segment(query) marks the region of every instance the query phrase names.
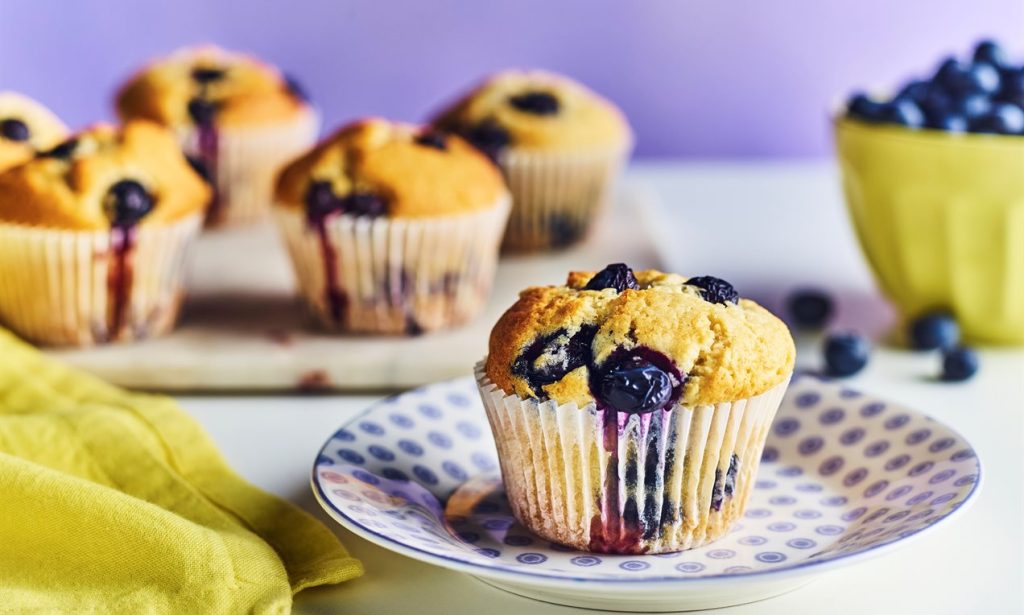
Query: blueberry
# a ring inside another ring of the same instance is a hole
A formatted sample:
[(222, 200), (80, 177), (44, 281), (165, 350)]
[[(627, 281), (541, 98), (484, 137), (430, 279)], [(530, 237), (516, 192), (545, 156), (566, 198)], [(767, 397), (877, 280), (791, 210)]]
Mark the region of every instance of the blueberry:
[(1014, 104), (1020, 107), (1024, 107), (1024, 68), (1014, 68), (1010, 67), (1001, 71), (1002, 79), (1002, 87), (996, 98), (1000, 101)]
[(561, 214), (552, 214), (548, 220), (550, 246), (554, 248), (562, 248), (574, 244), (582, 238), (586, 229), (584, 225), (574, 217)]
[(848, 102), (848, 114), (852, 117), (861, 120), (871, 122), (881, 122), (885, 121), (887, 104), (876, 101), (861, 93), (853, 96)]
[(134, 180), (121, 180), (115, 184), (108, 190), (103, 203), (105, 212), (113, 226), (126, 227), (134, 225), (153, 209), (154, 201), (152, 197), (142, 184)]
[(972, 91), (978, 91), (990, 95), (996, 93), (1000, 88), (1001, 76), (996, 66), (986, 62), (974, 62), (969, 70), (968, 75), (971, 81), (971, 87)]
[(7, 140), (18, 142), (23, 142), (28, 140), (31, 135), (30, 130), (26, 123), (19, 119), (13, 118), (9, 118), (0, 121), (0, 134)]
[(543, 396), (543, 387), (560, 380), (567, 374), (592, 361), (592, 343), (598, 327), (591, 325), (583, 325), (570, 337), (565, 329), (561, 329), (537, 339), (524, 349), (513, 363), (512, 371), (528, 381), (535, 395), (539, 397)]
[(191, 72), (192, 79), (198, 83), (205, 84), (222, 79), (225, 75), (225, 70), (219, 68), (201, 67), (195, 67)]
[(189, 101), (187, 108), (188, 113), (196, 125), (205, 126), (211, 125), (217, 110), (216, 104), (208, 100), (201, 98), (195, 98)]
[(310, 100), (310, 96), (304, 86), (293, 76), (289, 74), (284, 74), (284, 81), (286, 89), (297, 99), (301, 101), (307, 102)]
[(636, 290), (640, 288), (637, 280), (631, 268), (621, 262), (614, 264), (610, 264), (591, 278), (583, 289), (588, 290), (601, 290), (610, 288), (620, 292), (630, 289)]
[(912, 128), (919, 128), (923, 126), (925, 122), (924, 114), (919, 106), (914, 101), (907, 99), (899, 100), (898, 98), (888, 105), (884, 113), (886, 120), (893, 123)]
[(69, 159), (73, 155), (78, 143), (77, 139), (69, 139), (47, 151), (38, 153), (38, 156), (43, 157), (63, 159)]
[(331, 213), (342, 210), (342, 204), (341, 199), (337, 198), (333, 191), (331, 182), (327, 181), (313, 181), (307, 190), (305, 202), (309, 219), (313, 221), (322, 219)]
[(941, 312), (933, 312), (917, 318), (910, 323), (908, 331), (908, 338), (913, 349), (920, 350), (932, 350), (952, 347), (959, 341), (959, 328), (955, 319), (947, 313)]
[(927, 81), (915, 80), (906, 84), (894, 98), (894, 100), (901, 99), (910, 100), (919, 104), (926, 100), (931, 93), (932, 89), (931, 83)]
[(989, 112), (992, 107), (992, 102), (990, 97), (982, 93), (972, 93), (952, 100), (952, 111), (963, 115), (969, 120), (983, 115)]
[(1006, 55), (1000, 46), (995, 42), (991, 40), (983, 40), (977, 44), (974, 50), (973, 57), (973, 61), (987, 63), (997, 67), (1004, 67), (1007, 63)]
[(788, 299), (787, 306), (792, 319), (798, 326), (811, 329), (820, 329), (826, 325), (834, 310), (832, 298), (824, 291), (813, 289), (805, 289), (794, 292)]
[(531, 91), (516, 96), (512, 96), (508, 99), (510, 104), (517, 109), (524, 112), (539, 115), (553, 115), (558, 113), (560, 105), (559, 101), (555, 96), (548, 92), (538, 91)]
[(736, 304), (739, 299), (739, 294), (731, 284), (721, 279), (711, 276), (697, 276), (689, 279), (686, 284), (700, 289), (700, 293), (703, 299), (711, 303), (725, 304), (729, 302)]
[(427, 147), (431, 147), (443, 151), (447, 150), (447, 141), (446, 136), (442, 133), (434, 131), (427, 131), (418, 135), (414, 138), (415, 143)]
[(969, 123), (966, 117), (962, 115), (954, 113), (949, 113), (932, 118), (929, 118), (926, 125), (930, 128), (950, 132), (964, 132), (968, 130)]
[(511, 144), (511, 137), (506, 129), (493, 119), (488, 119), (468, 129), (464, 135), (466, 139), (492, 159), (496, 159), (503, 149)]
[(673, 400), (675, 388), (672, 375), (645, 357), (643, 352), (629, 351), (617, 356), (612, 356), (597, 371), (591, 385), (592, 391), (601, 406), (624, 412), (636, 414), (647, 413), (666, 406)]
[(207, 164), (197, 157), (193, 156), (186, 156), (186, 159), (191, 168), (208, 184), (212, 185), (213, 181), (213, 177)]
[(370, 193), (362, 193), (358, 192), (348, 195), (343, 201), (343, 206), (345, 213), (356, 216), (377, 217), (384, 216), (387, 212), (387, 206), (385, 200), (376, 194)]
[(826, 367), (826, 371), (829, 375), (843, 377), (852, 375), (864, 368), (868, 361), (871, 350), (871, 344), (863, 337), (854, 333), (833, 334), (826, 338), (824, 348), (824, 356)]
[(973, 120), (970, 125), (971, 132), (1014, 135), (1024, 133), (1024, 110), (1017, 106), (1012, 104), (999, 102), (995, 104), (989, 112)]
[(941, 378), (945, 381), (955, 382), (967, 380), (973, 376), (977, 372), (979, 365), (979, 360), (975, 351), (966, 347), (959, 346), (944, 351), (942, 359), (942, 371)]

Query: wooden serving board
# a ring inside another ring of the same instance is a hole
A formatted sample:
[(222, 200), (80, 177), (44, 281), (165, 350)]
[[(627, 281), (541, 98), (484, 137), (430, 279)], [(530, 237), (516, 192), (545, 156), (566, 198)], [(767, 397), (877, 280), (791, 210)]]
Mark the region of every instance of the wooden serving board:
[(317, 330), (296, 295), (293, 275), (283, 246), (274, 228), (269, 225), (205, 233), (196, 244), (188, 273), (188, 296), (178, 328), (166, 337), (131, 344), (48, 351), (53, 356), (119, 385), (139, 389), (173, 391), (216, 391), (373, 390), (406, 388), (469, 374), (485, 352), (490, 329), (502, 312), (515, 300), (519, 291), (530, 285), (563, 283), (567, 272), (574, 269), (599, 269), (611, 262), (626, 262), (639, 269), (658, 264), (642, 218), (651, 209), (654, 192), (641, 184), (625, 182), (615, 204), (586, 243), (568, 251), (542, 255), (504, 257), (500, 263), (491, 301), (483, 314), (464, 328), (412, 338), (331, 335)]

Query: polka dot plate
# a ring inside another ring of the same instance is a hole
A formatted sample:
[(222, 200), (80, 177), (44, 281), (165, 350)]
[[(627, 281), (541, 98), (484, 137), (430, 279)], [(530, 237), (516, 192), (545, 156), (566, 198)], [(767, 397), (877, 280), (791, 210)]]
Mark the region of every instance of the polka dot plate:
[(806, 375), (795, 378), (776, 417), (746, 514), (726, 537), (704, 547), (677, 553), (646, 556), (620, 556), (580, 552), (536, 538), (515, 521), (503, 493), (493, 440), (472, 378), (431, 385), (381, 401), (334, 433), (320, 451), (312, 475), (313, 492), (329, 514), (352, 532), (385, 548), (429, 563), (472, 574), (484, 582), (523, 596), (566, 605), (639, 612), (710, 608), (748, 602), (787, 592), (813, 579), (819, 573), (879, 555), (927, 532), (933, 526), (957, 516), (977, 493), (982, 469), (976, 454), (960, 434), (922, 414)]

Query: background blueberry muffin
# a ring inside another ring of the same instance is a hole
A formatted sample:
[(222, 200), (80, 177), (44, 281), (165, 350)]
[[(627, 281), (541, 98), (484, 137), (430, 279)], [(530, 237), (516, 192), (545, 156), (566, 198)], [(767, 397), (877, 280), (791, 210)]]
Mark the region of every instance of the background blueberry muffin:
[(46, 108), (32, 99), (14, 92), (0, 92), (0, 172), (32, 158), (37, 152), (50, 149), (64, 139), (67, 133), (67, 128), (59, 118)]
[(457, 325), (473, 317), (486, 302), (494, 276), (498, 246), (508, 214), (509, 196), (500, 174), (480, 152), (457, 136), (379, 119), (368, 119), (347, 125), (283, 170), (277, 185), (278, 218), (292, 257), (302, 293), (323, 324), (334, 330), (414, 334)]
[(148, 337), (172, 328), (182, 296), (181, 275), (185, 250), (198, 229), (211, 190), (185, 159), (172, 134), (156, 124), (140, 121), (127, 123), (122, 129), (100, 124), (76, 135), (26, 163), (0, 174), (0, 321), (28, 339), (41, 343), (80, 345)]
[(272, 197), (274, 176), (281, 167), (315, 141), (319, 124), (318, 116), (295, 81), (286, 77), (273, 67), (246, 55), (227, 51), (213, 46), (204, 46), (179, 51), (146, 67), (120, 89), (116, 102), (119, 115), (124, 119), (147, 119), (170, 127), (178, 136), (184, 149), (216, 189), (207, 222), (214, 225), (251, 221), (267, 214)]
[(729, 283), (709, 276), (689, 278), (653, 271), (634, 272), (620, 263), (597, 273), (571, 273), (566, 286), (528, 288), (492, 329), (487, 360), (478, 369), (477, 377), (499, 452), (503, 476), (515, 514), (525, 526), (544, 538), (586, 550), (621, 553), (654, 553), (693, 548), (721, 536), (743, 511), (771, 422), (792, 372), (796, 349), (787, 328), (779, 319), (752, 301), (741, 299)]
[(513, 210), (504, 243), (506, 248), (517, 250), (535, 250), (568, 246), (584, 237), (601, 208), (611, 196), (613, 184), (632, 148), (632, 134), (626, 119), (615, 106), (580, 84), (561, 76), (541, 71), (515, 71), (509, 70), (493, 76), (439, 115), (433, 122), (439, 129), (460, 134), (490, 156), (503, 169), (513, 195)]

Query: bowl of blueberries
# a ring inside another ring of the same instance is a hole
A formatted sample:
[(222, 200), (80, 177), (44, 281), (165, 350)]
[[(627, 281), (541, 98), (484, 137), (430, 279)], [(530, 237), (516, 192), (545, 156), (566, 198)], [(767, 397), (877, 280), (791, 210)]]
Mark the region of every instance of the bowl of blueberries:
[(991, 344), (1024, 344), (1024, 64), (1011, 62), (998, 44), (988, 40), (977, 43), (969, 59), (946, 58), (929, 78), (909, 80), (894, 96), (878, 97), (856, 92), (835, 118), (836, 146), (847, 204), (860, 244), (882, 289), (907, 320), (942, 309), (956, 316), (966, 340)]

